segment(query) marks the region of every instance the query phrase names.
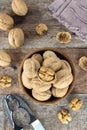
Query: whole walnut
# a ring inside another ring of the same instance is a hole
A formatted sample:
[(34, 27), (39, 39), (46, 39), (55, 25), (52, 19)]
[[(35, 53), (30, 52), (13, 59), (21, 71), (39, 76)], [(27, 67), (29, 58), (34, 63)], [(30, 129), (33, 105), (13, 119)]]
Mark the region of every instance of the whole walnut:
[(0, 29), (4, 30), (5, 31), (11, 29), (13, 27), (14, 21), (12, 17), (5, 13), (0, 13)]
[(65, 96), (68, 90), (69, 86), (61, 89), (60, 89), (53, 87), (52, 89), (52, 93), (54, 97), (61, 97)]
[(54, 51), (48, 50), (43, 53), (43, 57), (44, 59), (52, 57), (54, 58), (55, 56), (57, 59), (57, 55), (53, 52)]
[(53, 69), (54, 71), (58, 71), (61, 67), (62, 63), (61, 65), (61, 60), (57, 57), (48, 57), (50, 58), (46, 58), (43, 62), (43, 66), (49, 68)]
[(11, 59), (10, 55), (6, 52), (2, 50), (0, 50), (0, 66), (5, 67), (7, 66), (11, 63)]
[(38, 71), (40, 67), (40, 65), (39, 61), (38, 61), (34, 59), (29, 58), (25, 60), (24, 63), (23, 68), (25, 75), (29, 78), (35, 78), (37, 75)]
[(9, 33), (8, 38), (10, 44), (13, 48), (17, 48), (21, 46), (24, 42), (24, 33), (22, 29), (20, 28), (13, 28), (15, 29), (11, 29)]
[(82, 56), (79, 60), (79, 66), (85, 71), (87, 71), (87, 56)]
[(49, 90), (43, 92), (39, 92), (34, 90), (32, 90), (32, 96), (36, 99), (40, 101), (45, 101), (51, 98), (51, 91)]
[(61, 70), (56, 73), (56, 75), (55, 75), (57, 80), (56, 81), (53, 85), (56, 89), (57, 88), (61, 89), (66, 87), (70, 85), (73, 80), (73, 76), (71, 72), (66, 69), (65, 70)]
[(28, 10), (27, 4), (26, 4), (24, 0), (13, 0), (12, 3), (12, 9), (14, 13), (20, 16), (25, 16), (27, 14)]

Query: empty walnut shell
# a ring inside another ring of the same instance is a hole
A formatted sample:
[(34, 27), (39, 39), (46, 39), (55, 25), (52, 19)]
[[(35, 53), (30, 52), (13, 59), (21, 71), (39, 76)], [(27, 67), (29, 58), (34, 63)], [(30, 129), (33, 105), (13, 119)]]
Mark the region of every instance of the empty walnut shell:
[(51, 88), (51, 84), (46, 84), (45, 82), (41, 82), (38, 78), (33, 78), (32, 81), (31, 80), (33, 90), (40, 92), (43, 92), (49, 90)]
[(85, 56), (84, 56), (80, 58), (79, 61), (79, 65), (83, 70), (87, 71), (87, 57)]
[(12, 9), (14, 13), (20, 16), (25, 16), (27, 14), (28, 10), (27, 4), (26, 4), (24, 0), (13, 0), (12, 3)]
[(24, 40), (24, 33), (22, 29), (20, 28), (13, 28), (15, 29), (11, 29), (9, 32), (8, 39), (10, 44), (13, 48), (17, 48), (21, 46), (22, 44), (23, 46)]
[(43, 58), (38, 52), (37, 54), (33, 54), (31, 58), (36, 60), (39, 61), (40, 65), (42, 63), (43, 59)]
[(12, 17), (5, 13), (0, 13), (0, 29), (4, 30), (5, 31), (11, 29), (13, 27), (14, 21)]
[(48, 29), (48, 28), (46, 24), (40, 23), (42, 24), (40, 24), (36, 26), (36, 30), (37, 34), (42, 35), (49, 30)]
[(71, 34), (68, 32), (58, 32), (56, 36), (56, 40), (61, 43), (69, 43), (71, 40)]

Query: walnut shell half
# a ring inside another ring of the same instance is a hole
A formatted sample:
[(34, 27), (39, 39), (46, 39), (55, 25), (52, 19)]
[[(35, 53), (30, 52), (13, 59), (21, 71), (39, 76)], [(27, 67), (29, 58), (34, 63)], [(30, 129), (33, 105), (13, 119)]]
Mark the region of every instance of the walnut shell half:
[(80, 58), (79, 61), (79, 65), (83, 70), (87, 71), (87, 56), (84, 56)]
[(71, 40), (71, 34), (68, 32), (58, 32), (56, 36), (56, 40), (61, 43), (69, 43)]

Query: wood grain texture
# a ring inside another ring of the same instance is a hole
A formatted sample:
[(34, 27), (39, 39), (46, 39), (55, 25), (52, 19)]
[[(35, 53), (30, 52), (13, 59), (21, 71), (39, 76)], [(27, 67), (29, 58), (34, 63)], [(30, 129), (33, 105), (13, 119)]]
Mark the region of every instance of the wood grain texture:
[[(86, 111), (87, 105), (87, 94), (71, 94), (69, 97), (63, 100), (58, 104), (50, 105), (42, 105), (32, 102), (27, 98), (23, 95), (20, 96), (25, 100), (32, 110), (37, 118), (39, 119), (45, 128), (47, 130), (60, 130), (58, 129), (63, 130), (87, 130), (87, 109)], [(3, 101), (5, 97), (3, 94), (1, 97), (0, 95), (0, 104), (2, 104), (0, 109), (2, 113), (0, 115), (1, 119), (4, 115), (6, 118), (4, 118), (4, 124), (3, 122), (2, 124), (3, 121), (0, 120), (0, 130), (12, 130), (12, 126), (11, 126), (9, 121), (7, 117), (3, 111), (4, 109), (3, 105)], [(58, 120), (57, 115), (60, 111), (60, 110), (64, 108), (69, 110), (72, 116), (72, 120), (68, 125), (64, 125)], [(83, 103), (83, 104), (82, 108), (78, 111), (77, 112), (73, 112), (69, 107), (68, 105), (70, 101), (73, 97), (77, 97), (81, 99)], [(28, 126), (26, 129), (26, 130), (30, 130)], [(23, 129), (25, 130), (25, 128)], [(10, 129), (7, 129), (8, 128)]]
[[(28, 5), (29, 5), (29, 10), (28, 14), (24, 17), (20, 17), (16, 15), (12, 12), (11, 5), (11, 0), (0, 0), (0, 12), (5, 12), (11, 15), (14, 19), (15, 23), (14, 27), (21, 27), (24, 31), (25, 35), (25, 39), (24, 46), (20, 47), (23, 48), (28, 48), (32, 49), (33, 48), (50, 47), (69, 48), (73, 47), (80, 48), (87, 48), (87, 43), (80, 40), (75, 34), (71, 32), (72, 38), (72, 40), (70, 44), (68, 44), (64, 45), (57, 42), (56, 41), (56, 36), (57, 32), (62, 31), (69, 31), (63, 25), (56, 20), (51, 17), (49, 12), (48, 7), (53, 0), (26, 0)], [(8, 41), (8, 32), (0, 31), (0, 49), (4, 49), (2, 48), (8, 49), (12, 49), (9, 44)], [(35, 27), (40, 23), (46, 23), (49, 29), (47, 34), (43, 36), (38, 36), (35, 31)]]

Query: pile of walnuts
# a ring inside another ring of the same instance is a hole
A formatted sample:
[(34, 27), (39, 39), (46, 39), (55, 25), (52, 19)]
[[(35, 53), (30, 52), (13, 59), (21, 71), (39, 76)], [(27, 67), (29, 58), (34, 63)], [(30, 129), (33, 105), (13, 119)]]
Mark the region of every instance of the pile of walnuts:
[(72, 82), (73, 80), (73, 76), (70, 64), (65, 60), (64, 59), (60, 59), (53, 51), (47, 50), (42, 55), (38, 53), (34, 54), (29, 58), (27, 58), (24, 62), (23, 67), (22, 78), (22, 82), (24, 86), (25, 87), (32, 90), (32, 94), (34, 98), (40, 101), (45, 101), (51, 98), (51, 96), (53, 96), (57, 98), (61, 98), (61, 97), (65, 96), (69, 88), (69, 86)]
[[(14, 20), (11, 16), (6, 13), (0, 13), (0, 29), (5, 31), (9, 30), (8, 38), (9, 42), (9, 43), (13, 48), (17, 48), (21, 46), (24, 42), (24, 33), (22, 29), (20, 28), (16, 28), (12, 27), (14, 26)], [(14, 13), (19, 16), (25, 16), (27, 14), (28, 10), (27, 4), (23, 1), (25, 0), (12, 0), (12, 5), (11, 6)]]

